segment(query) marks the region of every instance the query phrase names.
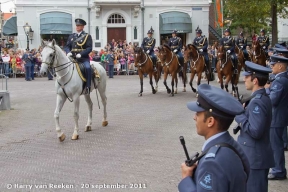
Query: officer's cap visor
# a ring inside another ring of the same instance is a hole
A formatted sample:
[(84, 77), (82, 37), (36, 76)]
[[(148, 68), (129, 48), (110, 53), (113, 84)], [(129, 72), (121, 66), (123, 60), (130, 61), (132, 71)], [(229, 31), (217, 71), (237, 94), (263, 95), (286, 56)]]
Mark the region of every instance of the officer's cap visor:
[(199, 102), (195, 101), (191, 102), (188, 102), (187, 104), (187, 108), (192, 111), (197, 112), (201, 112), (205, 111), (205, 109), (199, 106)]
[(252, 75), (252, 72), (248, 71), (245, 71), (241, 74), (244, 76), (248, 76)]

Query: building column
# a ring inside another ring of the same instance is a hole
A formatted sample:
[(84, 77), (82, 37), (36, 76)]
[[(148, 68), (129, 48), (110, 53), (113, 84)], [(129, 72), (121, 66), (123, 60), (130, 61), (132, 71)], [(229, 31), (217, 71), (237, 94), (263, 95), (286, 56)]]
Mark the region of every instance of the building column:
[(131, 24), (127, 24), (126, 27), (126, 41), (127, 43), (132, 42), (133, 42), (134, 38), (132, 36), (132, 28)]
[(111, 42), (107, 42), (107, 25), (102, 25), (102, 29), (101, 42), (101, 48), (103, 48), (108, 44), (106, 43), (110, 43)]

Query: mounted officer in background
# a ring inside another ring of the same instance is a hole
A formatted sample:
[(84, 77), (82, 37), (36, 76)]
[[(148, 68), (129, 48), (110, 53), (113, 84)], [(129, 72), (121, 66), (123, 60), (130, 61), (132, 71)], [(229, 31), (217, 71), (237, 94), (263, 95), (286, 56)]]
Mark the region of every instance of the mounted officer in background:
[(196, 36), (193, 42), (193, 43), (197, 48), (200, 54), (204, 56), (206, 67), (208, 70), (206, 71), (210, 72), (211, 71), (210, 66), (209, 59), (207, 51), (208, 45), (208, 40), (205, 36), (204, 34), (202, 37), (201, 33), (202, 35), (202, 30), (198, 27), (197, 26), (196, 32)]
[(92, 50), (92, 40), (91, 35), (83, 31), (84, 27), (87, 23), (82, 19), (75, 19), (76, 29), (76, 33), (71, 34), (68, 38), (67, 43), (64, 49), (67, 54), (68, 57), (76, 58), (77, 61), (84, 64), (86, 73), (86, 87), (83, 93), (86, 94), (90, 94), (91, 86), (91, 75), (92, 77), (90, 63), (89, 54)]
[(259, 43), (264, 51), (265, 51), (266, 57), (268, 56), (268, 48), (270, 44), (269, 39), (269, 37), (265, 35), (265, 31), (266, 30), (262, 29), (260, 31), (260, 36), (258, 36), (257, 41), (259, 41)]
[(224, 35), (225, 35), (220, 41), (220, 46), (221, 44), (224, 48), (227, 54), (229, 54), (231, 58), (233, 65), (234, 74), (238, 74), (237, 65), (238, 64), (237, 61), (238, 60), (236, 56), (234, 51), (235, 47), (235, 41), (233, 37), (231, 37), (231, 33), (229, 28), (228, 28), (224, 31)]
[(142, 42), (141, 47), (144, 51), (145, 52), (151, 57), (153, 64), (154, 71), (157, 71), (156, 66), (156, 64), (157, 58), (154, 53), (154, 49), (156, 41), (157, 40), (152, 37), (154, 31), (151, 26), (149, 31), (147, 32), (147, 36), (149, 37), (145, 37)]
[(181, 66), (182, 68), (184, 64), (184, 58), (181, 51), (182, 47), (183, 47), (182, 40), (180, 37), (177, 37), (177, 31), (176, 29), (172, 31), (172, 38), (169, 39), (169, 43), (168, 44), (172, 51), (177, 55), (179, 62)]
[(247, 40), (244, 36), (243, 32), (240, 32), (239, 36), (236, 41), (236, 45), (242, 50), (245, 58), (245, 60), (249, 60), (249, 56), (247, 50), (246, 51), (247, 44)]

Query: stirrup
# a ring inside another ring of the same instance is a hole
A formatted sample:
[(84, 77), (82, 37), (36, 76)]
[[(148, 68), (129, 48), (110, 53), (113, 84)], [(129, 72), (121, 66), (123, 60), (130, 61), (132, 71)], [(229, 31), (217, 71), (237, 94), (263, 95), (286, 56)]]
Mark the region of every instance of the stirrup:
[(90, 88), (88, 87), (86, 87), (84, 91), (84, 95), (89, 95), (90, 93)]

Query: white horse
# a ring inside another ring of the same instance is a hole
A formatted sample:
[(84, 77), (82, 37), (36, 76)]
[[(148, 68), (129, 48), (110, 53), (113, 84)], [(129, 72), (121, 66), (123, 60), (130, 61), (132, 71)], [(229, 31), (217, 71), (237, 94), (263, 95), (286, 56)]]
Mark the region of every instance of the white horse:
[[(46, 43), (42, 40), (42, 45), (43, 49), (41, 53), (42, 55), (42, 63), (40, 72), (42, 75), (49, 70), (49, 73), (53, 67), (56, 74), (55, 88), (56, 86), (57, 99), (56, 108), (54, 114), (56, 125), (57, 136), (61, 142), (65, 140), (65, 134), (61, 131), (59, 123), (59, 115), (62, 108), (67, 98), (69, 101), (74, 102), (74, 115), (75, 125), (74, 132), (72, 136), (72, 140), (77, 140), (79, 136), (78, 132), (79, 130), (78, 120), (79, 118), (79, 110), (80, 96), (82, 92), (83, 86), (82, 88), (83, 83), (76, 69), (76, 64), (71, 61), (56, 43), (54, 39), (52, 40), (54, 41)], [(97, 79), (95, 79), (95, 86), (100, 94), (102, 102), (104, 109), (104, 117), (102, 122), (102, 126), (108, 126), (106, 106), (107, 102), (106, 91), (106, 72), (104, 68), (99, 64), (95, 62), (91, 62), (96, 69), (99, 73), (100, 77), (100, 81)], [(90, 95), (84, 95), (86, 101), (88, 105), (89, 112), (88, 116), (88, 120), (86, 126), (85, 131), (91, 131), (92, 119), (92, 112), (93, 104), (91, 100)], [(91, 92), (94, 88), (94, 83), (92, 78), (91, 87)]]

